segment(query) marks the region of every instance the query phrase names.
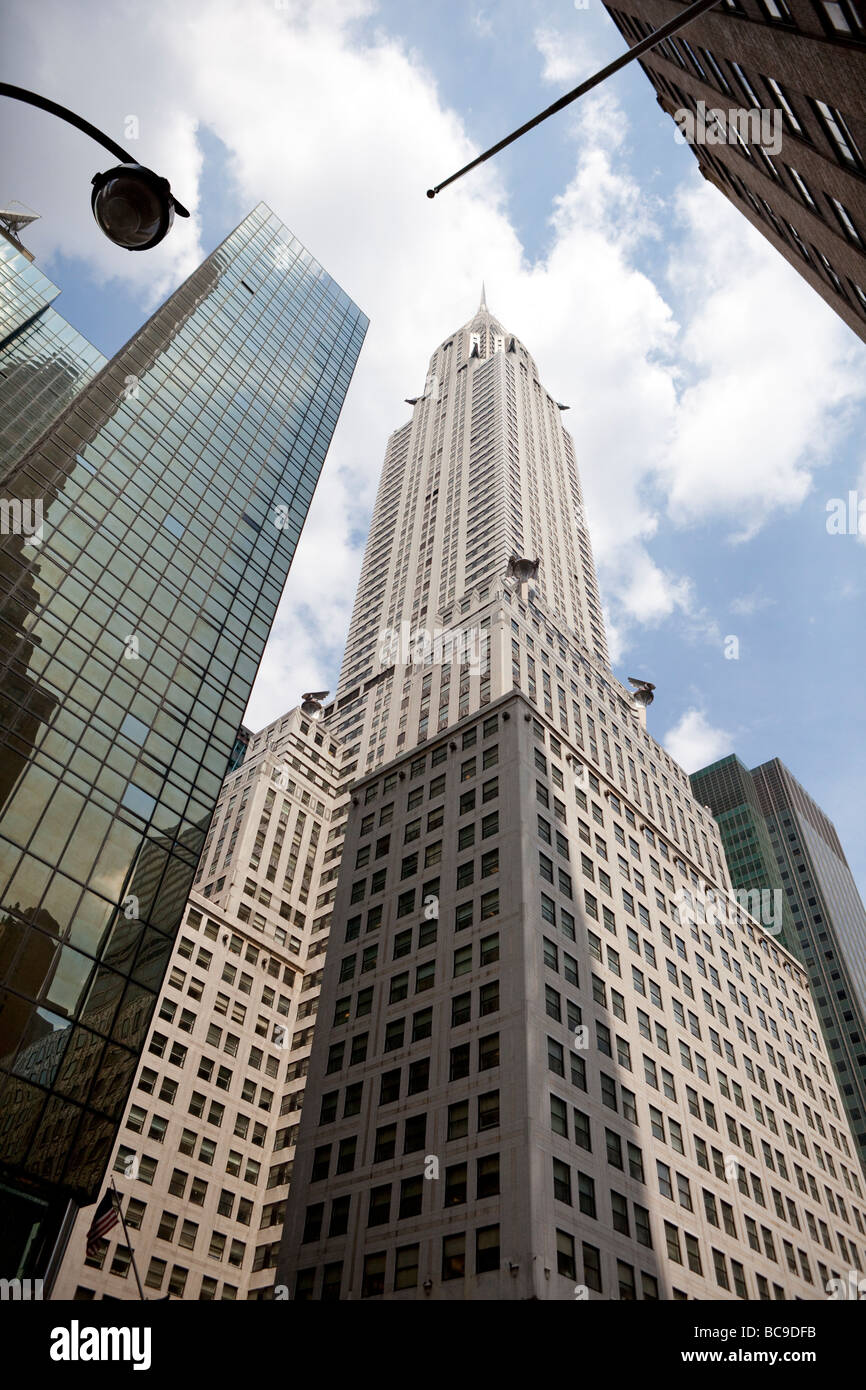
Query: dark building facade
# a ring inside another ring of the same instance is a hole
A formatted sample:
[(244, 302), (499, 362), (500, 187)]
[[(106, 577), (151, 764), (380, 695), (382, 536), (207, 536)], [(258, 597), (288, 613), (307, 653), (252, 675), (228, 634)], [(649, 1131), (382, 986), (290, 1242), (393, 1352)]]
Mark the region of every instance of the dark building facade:
[(802, 961), (809, 973), (818, 1014), (861, 1160), (866, 1168), (866, 913), (833, 824), (778, 758), (749, 771), (734, 754), (690, 776), (695, 795), (712, 809), (720, 827), (732, 881), (737, 888), (783, 890), (784, 898), (781, 942)]
[(366, 317), (266, 206), (259, 205), (72, 400), (34, 446), (7, 469), (0, 490), (9, 502), (40, 504), (42, 538), (11, 531), (0, 538), (0, 814), (0, 1174), (4, 1203), (4, 1273), (40, 1272), (64, 1205), (96, 1198), (215, 804), (298, 539), (366, 331)]
[[(695, 113), (701, 100), (708, 109), (780, 112), (781, 146), (775, 153), (750, 140), (692, 144), (702, 173), (733, 203), (862, 339), (866, 339), (866, 35), (862, 0), (720, 0), (719, 5), (649, 52), (640, 62), (656, 91), (658, 102), (669, 115), (682, 110)], [(672, 0), (620, 0), (605, 7), (631, 47), (683, 8)]]

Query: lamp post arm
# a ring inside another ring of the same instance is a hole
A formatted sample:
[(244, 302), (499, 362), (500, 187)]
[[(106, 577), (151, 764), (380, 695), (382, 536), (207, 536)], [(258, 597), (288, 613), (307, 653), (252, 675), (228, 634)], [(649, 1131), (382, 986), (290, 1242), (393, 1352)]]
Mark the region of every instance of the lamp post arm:
[(68, 122), (103, 146), (124, 163), (137, 163), (136, 159), (115, 142), (90, 123), (66, 108), (38, 94), (7, 83), (0, 83), (0, 96), (6, 96), (37, 107)]
[(716, 5), (719, 0), (695, 0), (691, 5), (661, 26), (582, 83), (442, 182), (427, 191), (427, 197), (431, 199), (452, 183), (515, 141), (520, 137), (589, 91), (696, 18)]
[[(138, 164), (137, 160), (120, 145), (83, 118), (66, 108), (38, 94), (11, 84), (0, 82), (0, 95), (25, 102), (62, 119), (87, 135), (106, 149), (125, 164)], [(177, 215), (188, 217), (189, 213), (172, 194), (171, 198)]]

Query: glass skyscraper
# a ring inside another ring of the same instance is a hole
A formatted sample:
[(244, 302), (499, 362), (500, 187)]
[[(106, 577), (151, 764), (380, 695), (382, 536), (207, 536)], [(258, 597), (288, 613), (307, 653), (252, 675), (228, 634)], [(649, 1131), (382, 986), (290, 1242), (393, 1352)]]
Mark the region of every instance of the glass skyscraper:
[(299, 536), (367, 328), (367, 318), (271, 211), (261, 203), (74, 398), (2, 481), (2, 497), (42, 516), (40, 534), (7, 528), (0, 541), (0, 740), (0, 880), (0, 1179), (4, 1205), (4, 1273), (38, 1273), (67, 1199), (90, 1203), (96, 1197), (211, 817)]
[(33, 263), (29, 253), (0, 229), (0, 469), (1, 473), (38, 439), (78, 390), (105, 365), (106, 358), (62, 318), (51, 305), (61, 291)]
[(709, 805), (718, 821), (733, 882), (737, 888), (772, 888), (782, 895), (782, 943), (804, 962), (812, 983), (820, 1022), (861, 1159), (866, 1168), (866, 913), (833, 824), (781, 761), (774, 759), (750, 771), (733, 754), (691, 775), (694, 794)]

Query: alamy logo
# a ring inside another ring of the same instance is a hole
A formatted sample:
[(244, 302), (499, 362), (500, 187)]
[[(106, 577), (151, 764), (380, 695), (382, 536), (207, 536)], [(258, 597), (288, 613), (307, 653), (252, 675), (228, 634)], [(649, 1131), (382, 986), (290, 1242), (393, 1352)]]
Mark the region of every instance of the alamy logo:
[(479, 626), (446, 630), (438, 628), (432, 631), (418, 627), (413, 628), (407, 620), (402, 620), (399, 629), (385, 629), (379, 633), (377, 655), (382, 666), (399, 663), (406, 665), (466, 665), (470, 674), (485, 675), (489, 668), (489, 640), (487, 631)]
[(55, 1361), (132, 1361), (134, 1370), (148, 1370), (151, 1365), (151, 1329), (147, 1327), (81, 1327), (77, 1320), (73, 1320), (69, 1327), (55, 1327), (51, 1333), (50, 1358)]
[(826, 528), (828, 534), (855, 535), (866, 535), (866, 496), (860, 497), (856, 490), (848, 491), (847, 499), (835, 498), (829, 499), (826, 504), (827, 517)]
[(740, 913), (744, 912), (759, 922), (769, 935), (777, 936), (782, 932), (784, 903), (782, 890), (765, 888), (739, 889), (729, 897), (680, 888), (674, 899), (680, 922), (685, 926), (694, 926), (708, 922), (715, 922), (732, 926), (739, 921)]
[(726, 111), (718, 108), (708, 108), (703, 100), (697, 100), (695, 112), (685, 108), (678, 108), (672, 115), (677, 127), (675, 138), (678, 142), (696, 145), (731, 145), (754, 144), (762, 147), (770, 154), (779, 154), (782, 144), (782, 111), (778, 109), (758, 109), (732, 108)]
[(0, 1300), (33, 1301), (41, 1301), (43, 1297), (43, 1279), (32, 1280), (28, 1278), (24, 1279), (15, 1278), (13, 1279), (0, 1279)]
[(866, 1299), (866, 1277), (861, 1277), (858, 1271), (850, 1269), (846, 1279), (836, 1277), (829, 1280), (826, 1285), (827, 1297), (832, 1300), (851, 1300), (858, 1301)]
[(43, 504), (41, 499), (0, 498), (0, 535), (25, 535), (31, 544), (38, 545), (43, 541)]

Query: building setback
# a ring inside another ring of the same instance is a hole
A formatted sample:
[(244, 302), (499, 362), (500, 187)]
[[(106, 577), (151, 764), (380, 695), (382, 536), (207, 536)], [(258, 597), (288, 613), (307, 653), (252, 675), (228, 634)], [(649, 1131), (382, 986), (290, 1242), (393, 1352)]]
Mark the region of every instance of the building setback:
[[(861, 339), (866, 340), (866, 35), (861, 0), (720, 0), (720, 4), (650, 51), (639, 61), (656, 91), (658, 102), (669, 115), (686, 111), (697, 117), (699, 101), (709, 109), (777, 112), (781, 125), (781, 147), (772, 151), (749, 139), (692, 144), (701, 171), (795, 268)], [(679, 8), (672, 0), (620, 0), (604, 6), (630, 46), (676, 15)]]
[(692, 794), (686, 774), (646, 732), (646, 710), (611, 672), (573, 444), (529, 354), (482, 303), (477, 315), (437, 347), (411, 417), (388, 444), (339, 686), (326, 722), (344, 741), (352, 793), (277, 1279), (277, 1296), (310, 1299), (816, 1298), (832, 1275), (865, 1265), (866, 1205), (859, 1165), (802, 966), (733, 901), (717, 823)]
[[(169, 1296), (188, 1299), (255, 1299), (271, 1295), (329, 926), (335, 861), (339, 855), (348, 796), (340, 789), (342, 749), (330, 734), (295, 710), (250, 738), (245, 761), (226, 777), (110, 1163), (147, 1297)], [(94, 1207), (79, 1212), (51, 1297), (57, 1300), (138, 1297), (122, 1227), (117, 1225), (92, 1256), (86, 1256), (86, 1235)]]
[(750, 771), (733, 755), (692, 775), (694, 794), (709, 804), (719, 822), (733, 882), (736, 887), (771, 886), (784, 896), (785, 944), (801, 960), (809, 975), (821, 1026), (862, 1162), (866, 1165), (866, 913), (834, 826), (782, 762), (776, 758)]
[(74, 398), (3, 479), (4, 496), (43, 507), (42, 543), (21, 532), (0, 537), (0, 661), (4, 691), (0, 757), (0, 986), (0, 1170), (6, 1190), (2, 1267), (18, 1275), (41, 1273), (65, 1205), (96, 1200), (235, 739), (296, 545), (366, 330), (367, 319), (267, 207), (260, 204)]

